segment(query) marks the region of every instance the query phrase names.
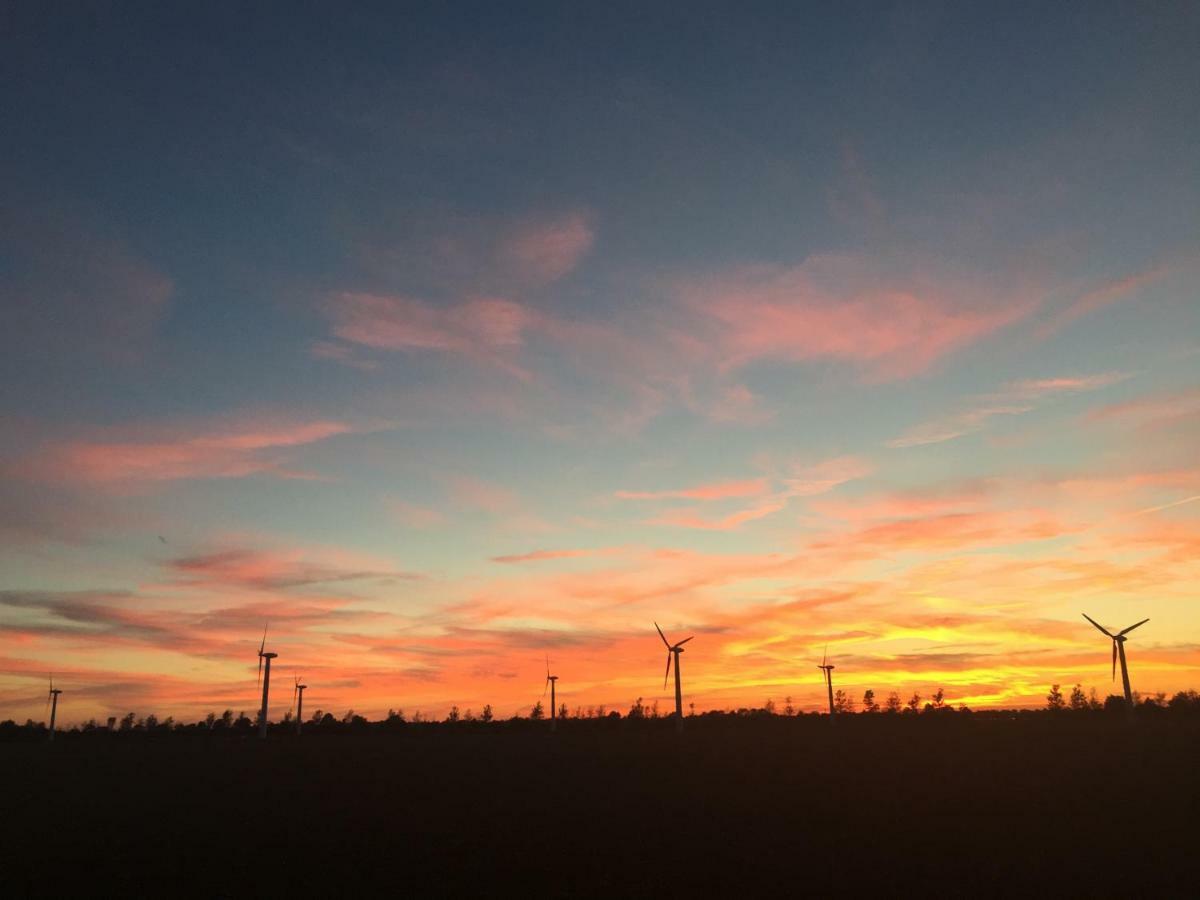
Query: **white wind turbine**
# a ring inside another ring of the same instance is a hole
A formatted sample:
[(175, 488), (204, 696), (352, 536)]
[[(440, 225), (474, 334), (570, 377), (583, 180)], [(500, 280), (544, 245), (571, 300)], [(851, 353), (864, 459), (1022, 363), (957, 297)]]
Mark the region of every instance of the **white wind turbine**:
[(664, 677), (664, 689), (671, 671), (672, 657), (674, 657), (675, 675), (675, 686), (676, 726), (677, 730), (682, 730), (683, 724), (680, 664), (679, 656), (683, 651), (683, 645), (692, 640), (694, 636), (689, 637), (673, 645), (667, 639), (655, 621), (655, 627), (668, 651), (667, 665)]
[(1112, 640), (1112, 678), (1115, 679), (1117, 661), (1119, 657), (1125, 699), (1129, 710), (1133, 710), (1133, 700), (1130, 685), (1124, 648), (1127, 634), (1149, 620), (1145, 619), (1114, 634), (1083, 613), (1084, 617), (1095, 627)]
[[(267, 625), (265, 625), (263, 638), (258, 652), (259, 662), (259, 678), (262, 688), (262, 701), (259, 719), (259, 738), (264, 740), (267, 736), (269, 686), (271, 662), (278, 654), (271, 652), (264, 652), (267, 632)], [(265, 674), (264, 671), (264, 659), (265, 661)]]

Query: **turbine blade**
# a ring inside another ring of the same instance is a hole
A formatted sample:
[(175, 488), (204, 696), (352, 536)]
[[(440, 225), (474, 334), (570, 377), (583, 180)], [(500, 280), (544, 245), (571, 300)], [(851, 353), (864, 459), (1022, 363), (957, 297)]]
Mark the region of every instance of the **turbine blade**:
[(547, 677), (541, 697), (544, 699), (549, 688), (550, 682), (549, 677)]
[(1118, 653), (1118, 649), (1117, 642), (1114, 640), (1112, 644), (1112, 680), (1115, 681), (1115, 675)]
[(1104, 634), (1110, 637), (1114, 636), (1109, 631), (1085, 614), (1083, 614), (1084, 618), (1086, 619)]
[(1130, 632), (1144, 623), (1150, 620), (1147, 618), (1118, 632), (1118, 635), (1124, 635)]
[(689, 636), (689, 637), (677, 643), (675, 646), (679, 647), (695, 638), (693, 636)]
[(262, 654), (265, 649), (265, 642), (267, 634), (268, 624), (270, 623), (264, 623), (264, 632), (262, 640), (260, 644), (260, 648), (259, 653)]
[(828, 645), (826, 644), (823, 652), (822, 667), (824, 667), (827, 662), (827, 649)]
[(659, 627), (655, 621), (655, 626), (664, 644), (669, 649), (671, 645), (666, 638), (660, 627)]
[(672, 653), (669, 650), (668, 655), (666, 668), (664, 676), (664, 688), (666, 688), (670, 672), (671, 666)]
[(257, 682), (258, 686), (261, 686), (261, 678), (262, 672), (263, 658), (260, 650), (258, 662), (258, 675)]

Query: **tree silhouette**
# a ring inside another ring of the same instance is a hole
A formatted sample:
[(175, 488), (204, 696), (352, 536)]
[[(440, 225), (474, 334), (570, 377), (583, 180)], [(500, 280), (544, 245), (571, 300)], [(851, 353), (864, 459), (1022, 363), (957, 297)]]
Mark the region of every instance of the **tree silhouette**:
[(795, 708), (793, 704), (793, 700), (791, 696), (787, 696), (785, 699), (784, 715), (792, 718), (795, 714)]
[(485, 704), (480, 715), (480, 720), (485, 723), (489, 723), (493, 721), (493, 712), (490, 704)]
[(839, 689), (834, 692), (834, 708), (837, 713), (850, 713), (854, 711), (854, 702), (843, 690)]
[(921, 696), (917, 693), (915, 691), (906, 704), (906, 709), (908, 713), (916, 714), (920, 708)]
[(1070, 709), (1074, 711), (1081, 711), (1089, 708), (1088, 700), (1080, 685), (1076, 684), (1073, 688), (1070, 695), (1069, 702)]
[(543, 719), (545, 715), (543, 705), (540, 700), (531, 708), (530, 719), (533, 720), (539, 720)]
[(1056, 712), (1061, 711), (1064, 707), (1064, 698), (1059, 684), (1053, 684), (1046, 698), (1047, 702), (1046, 709)]
[(872, 688), (864, 691), (862, 699), (862, 711), (865, 713), (878, 713), (879, 707), (875, 700), (875, 693)]
[(460, 719), (460, 712), (457, 705), (453, 705), (448, 713), (446, 721), (449, 723), (457, 723)]
[(902, 707), (902, 702), (899, 694), (895, 692), (891, 692), (886, 700), (885, 711), (889, 713), (897, 713), (901, 711)]

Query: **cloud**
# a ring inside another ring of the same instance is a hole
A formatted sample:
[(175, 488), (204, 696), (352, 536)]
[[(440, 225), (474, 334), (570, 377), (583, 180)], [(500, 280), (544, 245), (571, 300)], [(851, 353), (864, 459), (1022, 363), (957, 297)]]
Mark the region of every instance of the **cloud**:
[(735, 530), (745, 523), (766, 517), (780, 511), (786, 507), (786, 501), (776, 499), (719, 517), (705, 516), (701, 510), (693, 509), (681, 509), (669, 510), (650, 520), (648, 524), (703, 530), (724, 531)]
[(445, 479), (452, 499), (460, 505), (492, 514), (511, 513), (517, 511), (520, 505), (517, 494), (504, 486), (468, 475), (452, 475)]
[(577, 558), (591, 555), (594, 551), (581, 549), (564, 549), (560, 550), (537, 550), (519, 554), (492, 557), (491, 561), (504, 564), (511, 564), (569, 558)]
[(439, 308), (420, 300), (407, 297), (343, 292), (330, 298), (324, 309), (332, 320), (334, 333), (343, 340), (371, 348), (396, 351), (411, 350), (448, 351), (467, 355), (488, 357), (502, 350), (519, 346), (534, 314), (518, 303), (498, 298), (476, 298), (445, 308)]
[(645, 524), (713, 531), (732, 531), (749, 522), (764, 518), (785, 509), (790, 498), (816, 496), (833, 490), (840, 485), (869, 475), (874, 469), (868, 461), (856, 456), (844, 456), (826, 460), (816, 464), (794, 466), (778, 479), (780, 486), (772, 487), (772, 479), (763, 477), (749, 480), (718, 482), (681, 489), (653, 491), (617, 491), (615, 496), (621, 499), (645, 501), (680, 500), (694, 500), (712, 504), (730, 500), (759, 498), (756, 504), (719, 515), (712, 514), (707, 508), (693, 507), (669, 509), (649, 520)]
[(9, 356), (35, 355), (38, 367), (65, 365), (77, 359), (99, 359), (110, 364), (127, 365), (141, 362), (166, 314), (174, 288), (172, 280), (118, 239), (113, 238), (111, 223), (95, 222), (45, 204), (29, 210), (7, 204), (0, 212), (0, 243), (6, 248), (6, 277), (0, 285), (0, 304), (5, 310), (5, 326), (0, 344)]
[(391, 516), (403, 526), (416, 529), (423, 529), (435, 527), (445, 522), (445, 515), (439, 510), (432, 508), (409, 503), (405, 501), (396, 499), (390, 499), (385, 502), (386, 507)]
[(1028, 315), (1034, 304), (1009, 299), (963, 300), (980, 292), (948, 279), (936, 281), (876, 271), (864, 260), (849, 256), (813, 257), (796, 267), (749, 266), (701, 279), (685, 280), (675, 287), (681, 301), (698, 315), (717, 353), (719, 366), (730, 370), (762, 359), (789, 362), (832, 360), (854, 364), (872, 380), (892, 380), (917, 375), (931, 367), (936, 361)]
[(311, 474), (286, 467), (281, 452), (361, 430), (344, 422), (320, 419), (303, 421), (207, 423), (131, 427), (129, 439), (73, 440), (47, 446), (35, 457), (18, 464), (16, 471), (37, 480), (104, 485), (133, 485), (180, 480), (238, 478), (261, 474), (282, 478), (313, 478)]
[(788, 496), (812, 496), (827, 493), (842, 484), (869, 476), (874, 472), (874, 466), (868, 461), (860, 457), (852, 456), (843, 456), (823, 461), (815, 465), (796, 467), (784, 481), (787, 486), (786, 492)]
[(914, 426), (902, 434), (883, 443), (890, 448), (904, 448), (945, 442), (983, 430), (990, 419), (1000, 416), (1017, 416), (1037, 409), (1042, 402), (1057, 395), (1078, 393), (1098, 390), (1129, 379), (1131, 374), (1123, 372), (1110, 372), (1091, 375), (1017, 380), (1004, 385), (998, 392), (974, 397), (975, 406), (951, 415)]
[(708, 500), (717, 500), (761, 496), (769, 491), (769, 484), (765, 478), (747, 480), (721, 482), (699, 485), (689, 488), (653, 491), (641, 491), (619, 490), (614, 495), (621, 499), (638, 500), (685, 499)]
[(1157, 392), (1126, 401), (1102, 406), (1088, 413), (1087, 418), (1095, 422), (1113, 421), (1145, 427), (1158, 428), (1184, 422), (1200, 416), (1200, 388), (1189, 388), (1181, 390)]
[(1036, 334), (1039, 339), (1046, 339), (1079, 319), (1137, 294), (1141, 289), (1159, 281), (1173, 270), (1168, 265), (1159, 265), (1143, 271), (1107, 282), (1085, 293), (1050, 318), (1038, 328)]
[(237, 548), (172, 559), (167, 566), (188, 584), (222, 585), (262, 591), (273, 591), (367, 580), (414, 580), (420, 576), (385, 568), (349, 568), (343, 563), (315, 558), (313, 552), (300, 550), (268, 551)]
[(515, 268), (523, 278), (541, 284), (557, 281), (573, 270), (590, 249), (594, 240), (594, 234), (587, 216), (579, 212), (571, 212), (556, 218), (525, 223), (513, 229), (500, 245), (499, 256), (511, 268)]

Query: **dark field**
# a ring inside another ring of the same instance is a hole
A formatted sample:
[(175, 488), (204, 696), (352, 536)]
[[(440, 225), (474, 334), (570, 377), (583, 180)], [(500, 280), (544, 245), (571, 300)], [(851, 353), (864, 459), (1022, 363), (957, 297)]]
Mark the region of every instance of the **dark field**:
[(0, 744), (3, 777), (3, 891), (7, 896), (192, 894), (204, 896), (341, 895), (687, 896), (877, 894), (958, 896), (1196, 896), (1200, 879), (1200, 729), (1194, 719), (1146, 720), (1130, 726), (1105, 715), (1009, 719), (976, 716), (935, 721), (899, 716), (848, 717), (834, 728), (814, 717), (736, 722), (691, 721), (683, 736), (663, 722), (570, 722), (555, 736), (528, 725), (454, 728), (411, 726), (392, 732), (255, 739), (124, 735), (67, 736), (55, 744)]

